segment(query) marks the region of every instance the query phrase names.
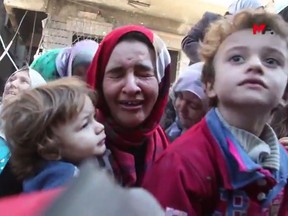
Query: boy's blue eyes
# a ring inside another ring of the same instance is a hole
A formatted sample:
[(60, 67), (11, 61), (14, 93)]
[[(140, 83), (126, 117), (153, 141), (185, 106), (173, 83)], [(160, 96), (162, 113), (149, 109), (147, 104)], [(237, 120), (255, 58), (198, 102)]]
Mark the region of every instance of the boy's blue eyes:
[(273, 58), (270, 58), (266, 59), (266, 62), (271, 65), (277, 64), (275, 65), (280, 65), (280, 62)]
[[(245, 60), (245, 58), (240, 55), (236, 55), (232, 56), (230, 59), (229, 57), (229, 61), (236, 63), (243, 63)], [(269, 64), (270, 65), (281, 65), (281, 63), (277, 60), (274, 58), (267, 58), (266, 60), (265, 58), (265, 63)]]

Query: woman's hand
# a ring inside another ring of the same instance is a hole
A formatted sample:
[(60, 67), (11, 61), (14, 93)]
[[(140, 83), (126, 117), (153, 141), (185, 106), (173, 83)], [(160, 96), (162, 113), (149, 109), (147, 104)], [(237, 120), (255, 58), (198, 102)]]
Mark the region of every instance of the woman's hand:
[(288, 137), (284, 137), (279, 140), (279, 141), (286, 149), (288, 152)]

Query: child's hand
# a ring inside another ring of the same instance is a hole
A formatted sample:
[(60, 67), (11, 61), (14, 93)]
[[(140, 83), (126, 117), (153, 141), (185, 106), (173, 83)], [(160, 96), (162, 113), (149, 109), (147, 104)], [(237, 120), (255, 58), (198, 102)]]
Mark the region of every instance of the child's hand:
[(284, 137), (279, 140), (279, 141), (286, 149), (287, 151), (288, 149), (288, 137)]

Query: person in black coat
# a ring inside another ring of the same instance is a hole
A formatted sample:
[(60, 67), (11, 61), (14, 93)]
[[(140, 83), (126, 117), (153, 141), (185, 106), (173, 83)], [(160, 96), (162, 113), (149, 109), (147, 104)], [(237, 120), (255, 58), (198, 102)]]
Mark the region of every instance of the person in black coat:
[[(210, 24), (223, 17), (223, 16), (222, 15), (210, 12), (205, 12), (202, 18), (195, 24), (184, 38), (181, 45), (184, 52), (190, 60), (190, 65), (196, 63), (200, 61), (200, 58), (198, 54), (199, 42), (203, 40), (205, 35), (205, 33)], [(236, 0), (229, 6), (228, 10), (225, 14), (224, 17), (227, 18), (231, 18), (232, 16), (233, 15), (241, 10), (250, 8), (254, 9), (263, 8), (263, 4), (258, 0)]]

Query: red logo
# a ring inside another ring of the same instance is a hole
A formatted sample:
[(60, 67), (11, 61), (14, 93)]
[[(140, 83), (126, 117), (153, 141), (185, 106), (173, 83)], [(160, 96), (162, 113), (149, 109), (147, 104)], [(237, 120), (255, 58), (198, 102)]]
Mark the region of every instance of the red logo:
[(254, 24), (253, 27), (253, 34), (261, 33), (262, 34), (266, 34), (266, 32), (268, 32), (273, 35), (275, 33), (269, 28), (268, 28), (266, 24), (259, 24), (261, 25)]

